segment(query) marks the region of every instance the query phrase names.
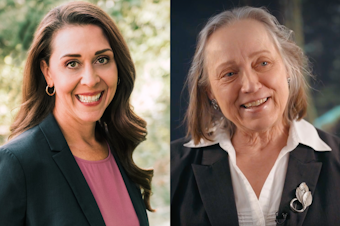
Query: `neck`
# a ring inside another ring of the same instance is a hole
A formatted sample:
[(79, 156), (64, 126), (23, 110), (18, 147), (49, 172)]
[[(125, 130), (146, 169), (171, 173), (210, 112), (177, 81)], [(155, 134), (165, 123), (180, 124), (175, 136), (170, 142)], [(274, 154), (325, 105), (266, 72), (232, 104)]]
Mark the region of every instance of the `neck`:
[(63, 113), (54, 108), (53, 113), (55, 118), (58, 123), (65, 138), (69, 146), (71, 146), (74, 144), (85, 143), (89, 144), (93, 142), (95, 143), (96, 142), (95, 135), (95, 130), (96, 122), (85, 122), (81, 121), (78, 119), (67, 114), (63, 114)]
[(264, 131), (249, 131), (251, 130), (237, 128), (235, 133), (232, 139), (233, 146), (234, 146), (237, 153), (240, 154), (244, 153), (245, 154), (253, 153), (253, 154), (267, 150), (280, 150), (286, 145), (288, 137), (289, 131), (289, 127), (284, 125), (285, 124), (281, 124)]

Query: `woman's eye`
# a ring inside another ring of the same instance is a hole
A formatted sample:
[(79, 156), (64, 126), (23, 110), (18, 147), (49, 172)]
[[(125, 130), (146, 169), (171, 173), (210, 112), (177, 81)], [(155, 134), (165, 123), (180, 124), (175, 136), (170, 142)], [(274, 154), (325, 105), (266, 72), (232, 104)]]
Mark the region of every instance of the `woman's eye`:
[(268, 65), (268, 62), (265, 61), (261, 63), (261, 66), (265, 66)]
[(101, 57), (103, 58), (100, 58), (96, 61), (101, 64), (106, 64), (108, 61), (109, 60), (105, 57)]
[(76, 68), (77, 67), (79, 63), (75, 61), (74, 61), (67, 63), (67, 67), (70, 68)]
[(232, 72), (229, 72), (225, 74), (225, 76), (230, 77), (234, 75), (236, 73)]

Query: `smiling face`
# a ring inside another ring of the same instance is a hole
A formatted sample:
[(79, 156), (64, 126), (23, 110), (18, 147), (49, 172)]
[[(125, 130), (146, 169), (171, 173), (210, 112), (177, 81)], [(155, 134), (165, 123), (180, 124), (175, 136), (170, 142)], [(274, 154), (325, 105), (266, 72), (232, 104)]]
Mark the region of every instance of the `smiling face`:
[(205, 50), (206, 68), (210, 85), (210, 89), (208, 95), (210, 99), (216, 99), (224, 116), (235, 124), (238, 129), (249, 131), (258, 132), (270, 130), (274, 127), (283, 125), (283, 113), (286, 107), (289, 94), (289, 90), (287, 80), (288, 76), (284, 64), (280, 55), (266, 29), (260, 22), (249, 19), (245, 19), (220, 28), (210, 36)]
[(53, 113), (63, 118), (63, 120), (75, 120), (81, 122), (94, 122), (100, 119), (105, 110), (112, 100), (115, 94), (117, 88), (118, 74), (113, 51), (105, 35), (100, 27), (93, 25), (69, 25), (56, 32), (53, 37), (51, 46), (52, 48), (48, 67), (45, 61), (41, 61), (41, 69), (50, 88), (55, 86), (55, 107)]

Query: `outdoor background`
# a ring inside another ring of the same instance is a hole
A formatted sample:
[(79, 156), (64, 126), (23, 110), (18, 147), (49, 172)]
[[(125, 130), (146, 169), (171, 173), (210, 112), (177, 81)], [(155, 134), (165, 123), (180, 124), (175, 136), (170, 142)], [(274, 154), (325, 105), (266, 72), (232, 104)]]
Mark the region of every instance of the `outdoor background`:
[[(138, 165), (145, 168), (154, 168), (155, 175), (152, 184), (154, 193), (151, 200), (152, 207), (156, 209), (156, 213), (148, 213), (151, 226), (170, 226), (170, 178), (169, 174), (170, 164), (169, 150), (170, 124), (170, 0), (119, 0), (115, 1), (109, 0), (89, 0), (87, 1), (96, 4), (108, 13), (118, 25), (130, 49), (137, 71), (137, 78), (132, 98), (132, 103), (136, 112), (148, 122), (148, 133), (147, 140), (140, 145), (135, 152), (134, 158)], [(0, 0), (0, 124), (0, 146), (5, 142), (9, 134), (9, 127), (20, 106), (21, 98), (22, 73), (27, 51), (30, 46), (35, 30), (43, 16), (52, 8), (68, 1), (56, 0)]]
[(307, 120), (312, 123), (317, 127), (340, 137), (340, 0), (328, 0), (324, 1), (316, 0), (212, 0), (208, 1), (204, 0), (171, 0), (171, 141), (185, 136), (185, 124), (183, 125), (184, 114), (187, 108), (188, 98), (187, 90), (183, 88), (184, 82), (186, 78), (196, 46), (196, 39), (199, 32), (210, 17), (228, 9), (235, 7), (248, 5), (258, 7), (265, 6), (283, 24), (295, 32), (295, 41), (302, 47), (312, 63), (315, 79), (310, 79), (311, 90), (309, 104)]

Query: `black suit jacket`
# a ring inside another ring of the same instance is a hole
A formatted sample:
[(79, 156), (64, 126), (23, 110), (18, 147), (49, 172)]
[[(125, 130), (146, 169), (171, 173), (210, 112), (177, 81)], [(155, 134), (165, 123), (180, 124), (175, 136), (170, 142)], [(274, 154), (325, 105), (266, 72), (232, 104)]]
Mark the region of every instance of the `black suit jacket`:
[[(187, 148), (182, 145), (190, 140), (186, 139), (181, 139), (172, 143), (171, 148), (171, 220), (172, 226), (223, 226), (227, 225), (234, 226), (238, 225), (238, 218), (231, 178), (228, 157), (228, 153), (221, 148), (218, 144), (212, 146), (199, 148)], [(311, 148), (301, 144), (289, 154), (289, 161), (281, 200), (278, 213), (278, 220), (283, 221), (283, 213), (287, 213), (287, 219), (280, 225), (303, 226), (340, 226), (340, 139), (318, 130), (320, 138), (331, 147), (332, 151), (328, 152), (316, 152)], [(312, 192), (313, 202), (303, 213), (296, 213), (291, 210), (289, 206), (290, 201), (295, 197), (295, 191), (298, 185), (304, 181)]]
[[(51, 114), (37, 126), (23, 133), (0, 148), (0, 225), (9, 226), (17, 226), (21, 225), (34, 226), (85, 226), (89, 225), (94, 226), (104, 226), (105, 224), (99, 209), (88, 185), (70, 150), (56, 121), (52, 114)], [(141, 196), (140, 189), (129, 179), (115, 154), (114, 150), (111, 149), (121, 173), (134, 207), (141, 226), (147, 226), (148, 222), (145, 206)]]

